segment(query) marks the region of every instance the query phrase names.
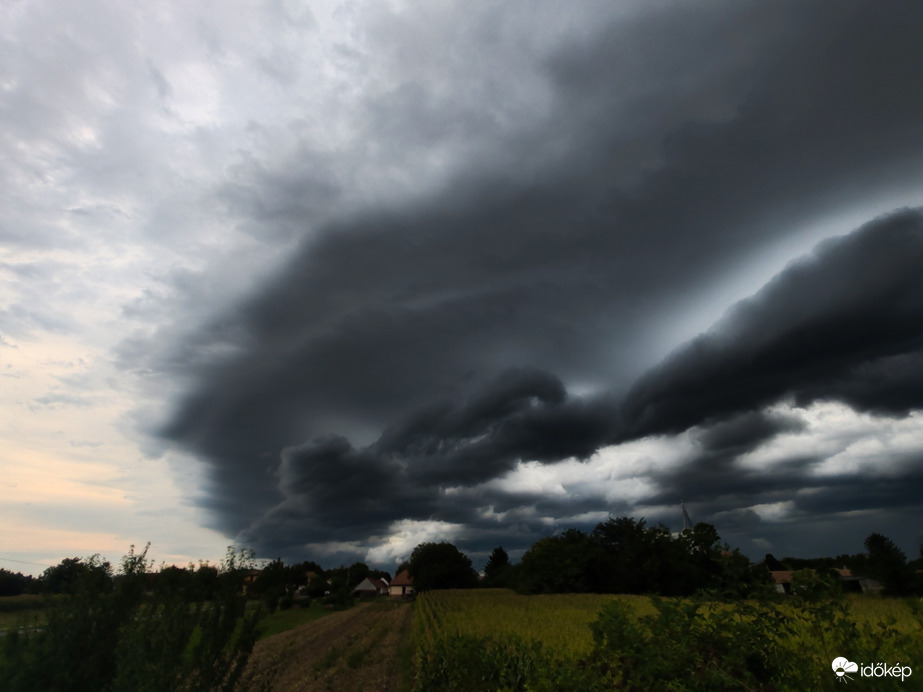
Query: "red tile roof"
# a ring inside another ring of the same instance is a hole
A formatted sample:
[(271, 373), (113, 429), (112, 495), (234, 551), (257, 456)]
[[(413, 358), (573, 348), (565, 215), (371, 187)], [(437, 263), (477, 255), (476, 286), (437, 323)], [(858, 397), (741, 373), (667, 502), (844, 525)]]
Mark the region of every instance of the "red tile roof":
[(408, 571), (403, 569), (392, 581), (390, 586), (413, 586), (413, 580)]

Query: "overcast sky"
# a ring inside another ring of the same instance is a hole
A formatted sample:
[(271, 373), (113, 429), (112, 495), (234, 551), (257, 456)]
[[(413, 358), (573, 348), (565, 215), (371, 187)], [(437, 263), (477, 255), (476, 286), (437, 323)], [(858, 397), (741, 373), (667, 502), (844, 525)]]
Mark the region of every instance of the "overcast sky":
[(856, 553), (869, 532), (883, 532), (915, 558), (923, 511), (923, 70), (919, 44), (923, 5), (914, 1), (487, 2), (86, 2), (9, 0), (0, 4), (0, 513), (0, 567), (34, 573), (64, 557), (98, 553), (115, 561), (133, 542), (168, 564), (220, 557), (228, 543), (253, 548), (260, 557), (336, 564), (358, 560), (392, 569), (421, 540), (452, 540), (480, 566), (496, 544), (515, 557), (539, 537), (624, 514), (681, 528), (680, 504), (752, 558)]

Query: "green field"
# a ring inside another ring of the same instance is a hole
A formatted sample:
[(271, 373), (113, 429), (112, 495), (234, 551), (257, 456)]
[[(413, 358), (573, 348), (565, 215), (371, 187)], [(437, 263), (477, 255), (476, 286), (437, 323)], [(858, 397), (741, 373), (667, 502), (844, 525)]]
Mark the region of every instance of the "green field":
[(0, 597), (0, 633), (22, 626), (32, 626), (39, 623), (43, 620), (46, 606), (53, 597), (33, 595), (12, 596)]
[(278, 610), (271, 614), (266, 615), (259, 623), (258, 630), (260, 640), (311, 622), (336, 611), (325, 608), (319, 600), (315, 600), (307, 607), (295, 607), (283, 610)]
[(535, 640), (565, 655), (585, 655), (591, 650), (593, 641), (589, 626), (602, 606), (614, 600), (626, 602), (639, 615), (654, 613), (648, 597), (627, 595), (570, 594), (525, 596), (506, 589), (485, 589), (479, 590), (437, 591), (422, 594), (415, 603), (414, 632), (421, 642), (431, 638), (458, 635), (485, 636), (515, 635), (530, 641)]
[(831, 689), (838, 680), (830, 662), (841, 655), (858, 662), (918, 665), (917, 680), (875, 679), (875, 689), (923, 689), (923, 622), (920, 599), (892, 599), (856, 594), (826, 601), (804, 601), (788, 597), (772, 601), (711, 602), (682, 599), (652, 599), (644, 596), (579, 594), (524, 596), (505, 590), (432, 591), (417, 597), (412, 633), (416, 647), (418, 689), (568, 689), (753, 689), (764, 690)]

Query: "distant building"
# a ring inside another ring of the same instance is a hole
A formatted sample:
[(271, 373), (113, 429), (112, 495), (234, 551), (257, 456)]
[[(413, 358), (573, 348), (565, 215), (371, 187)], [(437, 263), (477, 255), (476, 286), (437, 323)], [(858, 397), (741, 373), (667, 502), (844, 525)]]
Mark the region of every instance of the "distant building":
[(380, 595), (385, 595), (389, 594), (389, 585), (382, 580), (372, 577), (370, 577), (363, 580), (353, 591), (354, 594), (361, 597), (374, 597)]
[(778, 570), (769, 572), (774, 581), (776, 590), (778, 593), (791, 594), (791, 589), (792, 576), (795, 572), (791, 570)]
[[(864, 576), (855, 575), (846, 567), (835, 569), (844, 591), (860, 593), (878, 593), (882, 590), (882, 586), (877, 580)], [(791, 594), (792, 577), (795, 572), (790, 570), (769, 571), (775, 583), (776, 592)], [(808, 571), (814, 572), (814, 569)]]
[(406, 598), (410, 596), (414, 593), (413, 580), (408, 571), (404, 569), (390, 582), (390, 594), (391, 598)]

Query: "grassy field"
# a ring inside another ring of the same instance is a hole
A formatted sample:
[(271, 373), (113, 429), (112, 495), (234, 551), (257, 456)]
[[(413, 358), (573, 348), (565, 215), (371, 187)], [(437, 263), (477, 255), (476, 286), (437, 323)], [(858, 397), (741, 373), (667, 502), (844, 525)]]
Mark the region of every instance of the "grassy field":
[(32, 626), (39, 623), (43, 620), (48, 597), (36, 595), (21, 595), (15, 596), (0, 597), (0, 632), (8, 631), (22, 625)]
[[(419, 690), (474, 684), (476, 689), (490, 689), (492, 683), (513, 689), (566, 689), (568, 685), (585, 686), (584, 689), (641, 688), (669, 679), (668, 689), (738, 689), (735, 680), (749, 676), (739, 689), (825, 689), (837, 681), (829, 663), (839, 655), (863, 662), (917, 663), (923, 679), (923, 620), (921, 599), (893, 599), (853, 594), (828, 601), (806, 602), (785, 597), (773, 602), (737, 602), (737, 603), (660, 599), (639, 596), (590, 594), (523, 596), (507, 590), (446, 591), (421, 594), (416, 603), (412, 633), (416, 647)], [(896, 689), (894, 680), (876, 680), (876, 689)], [(897, 683), (901, 689), (923, 689), (918, 680)], [(601, 621), (594, 640), (593, 622)], [(484, 688), (477, 687), (477, 680), (489, 681)], [(611, 614), (599, 620), (602, 610)]]
[[(416, 605), (414, 629), (421, 641), (434, 636), (460, 635), (499, 636), (513, 634), (527, 640), (536, 640), (563, 654), (578, 656), (586, 655), (592, 647), (593, 639), (589, 626), (604, 605), (613, 601), (625, 602), (637, 617), (654, 614), (655, 610), (648, 596), (622, 595), (575, 594), (524, 596), (505, 589), (487, 589), (432, 592), (420, 596)], [(891, 626), (907, 636), (923, 638), (920, 620), (914, 617), (911, 599), (897, 599), (851, 594), (842, 599), (850, 616), (856, 623), (876, 627)], [(734, 608), (734, 604), (714, 603), (707, 608), (722, 609)], [(783, 599), (779, 604), (784, 613), (789, 606)]]
[(314, 600), (308, 608), (296, 607), (285, 610), (278, 610), (274, 613), (268, 615), (259, 623), (259, 640), (287, 631), (331, 614), (336, 611), (325, 609), (323, 605), (319, 600)]
[(418, 640), (423, 641), (435, 636), (469, 635), (478, 636), (498, 636), (515, 635), (527, 640), (539, 641), (562, 654), (579, 656), (588, 653), (592, 647), (592, 636), (589, 626), (603, 605), (614, 600), (620, 600), (628, 604), (639, 616), (654, 612), (648, 597), (625, 595), (571, 594), (523, 596), (507, 589), (484, 589), (478, 590), (439, 591), (421, 595), (415, 604), (414, 633)]

